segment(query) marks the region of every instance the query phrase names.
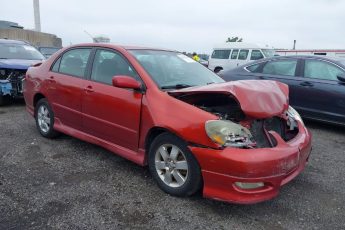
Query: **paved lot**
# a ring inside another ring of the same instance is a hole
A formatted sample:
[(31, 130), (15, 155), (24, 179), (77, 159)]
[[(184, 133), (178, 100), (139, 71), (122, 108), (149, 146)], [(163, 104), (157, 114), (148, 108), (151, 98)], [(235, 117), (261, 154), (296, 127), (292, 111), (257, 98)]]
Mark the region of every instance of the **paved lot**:
[(25, 111), (23, 103), (17, 102), (14, 106), (0, 107), (0, 128), (1, 132), (0, 159), (0, 229), (126, 229), (270, 229), (345, 229), (345, 129), (309, 122), (308, 124), (314, 136), (313, 145), (313, 152), (306, 170), (292, 182), (284, 186), (279, 197), (271, 201), (249, 206), (235, 205), (204, 199), (200, 195), (189, 198), (175, 198), (164, 193), (156, 186), (147, 169), (136, 165), (101, 148), (67, 136), (62, 136), (55, 140), (45, 139), (38, 134), (33, 120)]

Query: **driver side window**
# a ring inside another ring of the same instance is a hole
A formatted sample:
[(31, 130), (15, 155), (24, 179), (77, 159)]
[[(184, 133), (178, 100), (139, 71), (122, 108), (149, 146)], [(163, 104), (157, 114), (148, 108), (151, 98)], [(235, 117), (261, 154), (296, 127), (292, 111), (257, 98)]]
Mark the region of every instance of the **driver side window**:
[(92, 80), (110, 85), (112, 85), (112, 79), (114, 76), (123, 75), (132, 77), (137, 80), (141, 82), (140, 78), (133, 68), (129, 65), (128, 61), (124, 59), (121, 55), (115, 52), (108, 50), (97, 50), (94, 60), (92, 69), (91, 78)]

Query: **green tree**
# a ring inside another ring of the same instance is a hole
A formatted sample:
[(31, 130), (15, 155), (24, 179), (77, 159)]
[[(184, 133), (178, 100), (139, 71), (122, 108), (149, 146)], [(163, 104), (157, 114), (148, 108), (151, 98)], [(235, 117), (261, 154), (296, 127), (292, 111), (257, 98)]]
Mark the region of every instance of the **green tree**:
[(226, 41), (227, 42), (241, 42), (244, 40), (242, 38), (236, 37), (230, 37), (232, 38), (228, 37)]

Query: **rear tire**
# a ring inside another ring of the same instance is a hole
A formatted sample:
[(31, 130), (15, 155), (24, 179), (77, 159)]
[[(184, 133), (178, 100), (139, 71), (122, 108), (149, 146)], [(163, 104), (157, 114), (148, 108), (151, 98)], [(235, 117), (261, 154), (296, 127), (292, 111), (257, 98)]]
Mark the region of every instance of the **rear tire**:
[(38, 130), (43, 137), (50, 138), (54, 138), (58, 136), (60, 132), (58, 132), (53, 129), (54, 123), (54, 113), (51, 108), (48, 102), (45, 98), (41, 98), (36, 105), (35, 110), (35, 115), (36, 125)]
[(214, 73), (218, 73), (222, 70), (224, 69), (220, 67), (216, 67), (214, 70)]
[(156, 137), (150, 147), (149, 154), (149, 169), (154, 179), (160, 188), (167, 193), (176, 196), (189, 196), (194, 194), (200, 190), (202, 185), (202, 179), (200, 167), (197, 161), (185, 142), (176, 136), (169, 133), (163, 133)]

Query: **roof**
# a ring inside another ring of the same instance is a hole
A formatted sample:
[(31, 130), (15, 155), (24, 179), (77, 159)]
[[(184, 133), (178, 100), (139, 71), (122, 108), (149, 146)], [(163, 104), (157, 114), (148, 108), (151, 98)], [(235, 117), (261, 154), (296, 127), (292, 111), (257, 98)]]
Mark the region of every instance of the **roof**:
[[(345, 59), (343, 58), (326, 56), (312, 55), (290, 55), (286, 56), (276, 56), (258, 60), (254, 62), (249, 63), (252, 64), (254, 64), (260, 62), (272, 60), (287, 59), (301, 58), (304, 59), (316, 59), (321, 60), (330, 61), (334, 63), (343, 66), (345, 69)], [(244, 64), (247, 65), (249, 64)]]
[(279, 49), (274, 50), (277, 52), (293, 52), (297, 53), (302, 52), (313, 52), (311, 53), (318, 52), (345, 52), (345, 49), (310, 49), (294, 50), (289, 50)]
[[(133, 46), (121, 45), (110, 43), (83, 43), (81, 44), (76, 44), (69, 47), (73, 47), (87, 46), (100, 47), (105, 47), (112, 48), (110, 47), (117, 48), (121, 48), (127, 50), (154, 50), (161, 51), (178, 52), (175, 50), (171, 50), (163, 48), (144, 47), (140, 46)], [(67, 46), (66, 48), (68, 48)]]
[(224, 49), (229, 48), (227, 49), (236, 48), (244, 48), (249, 49), (253, 48), (258, 49), (272, 49), (272, 47), (268, 45), (265, 45), (253, 43), (237, 42), (225, 42), (227, 43), (223, 43), (215, 45), (214, 44), (214, 49)]
[(28, 44), (27, 42), (18, 40), (4, 39), (0, 39), (0, 45), (1, 43), (4, 44)]

